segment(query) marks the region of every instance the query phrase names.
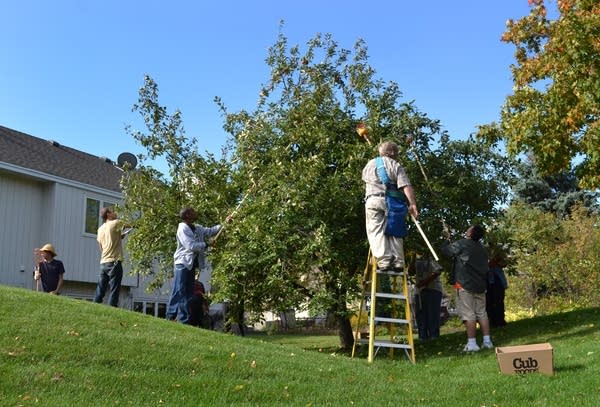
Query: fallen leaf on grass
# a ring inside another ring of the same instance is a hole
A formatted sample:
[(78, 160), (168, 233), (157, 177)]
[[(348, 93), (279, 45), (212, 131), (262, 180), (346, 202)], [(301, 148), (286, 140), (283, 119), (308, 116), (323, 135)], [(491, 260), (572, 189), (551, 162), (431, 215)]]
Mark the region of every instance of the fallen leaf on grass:
[(250, 365), (251, 368), (256, 368), (257, 365), (255, 360), (253, 360)]
[(52, 376), (51, 381), (55, 382), (64, 379), (64, 375), (61, 373), (55, 373), (53, 377)]

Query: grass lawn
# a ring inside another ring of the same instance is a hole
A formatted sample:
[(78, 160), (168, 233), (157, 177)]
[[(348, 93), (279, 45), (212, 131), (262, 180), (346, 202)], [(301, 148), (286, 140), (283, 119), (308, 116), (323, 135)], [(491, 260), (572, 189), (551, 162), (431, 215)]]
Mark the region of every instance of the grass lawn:
[(554, 348), (555, 376), (534, 375), (510, 376), (500, 374), (493, 350), (463, 354), (464, 332), (446, 332), (438, 340), (416, 345), (417, 364), (413, 365), (398, 350), (395, 358), (389, 359), (383, 351), (372, 364), (367, 363), (364, 352), (354, 359), (337, 350), (337, 336), (255, 335), (240, 337), (203, 330), (108, 306), (14, 288), (0, 286), (0, 406), (351, 406), (406, 406), (410, 405), (463, 406), (600, 406), (600, 308), (594, 308), (512, 322), (506, 327), (492, 333), (496, 346), (549, 342)]

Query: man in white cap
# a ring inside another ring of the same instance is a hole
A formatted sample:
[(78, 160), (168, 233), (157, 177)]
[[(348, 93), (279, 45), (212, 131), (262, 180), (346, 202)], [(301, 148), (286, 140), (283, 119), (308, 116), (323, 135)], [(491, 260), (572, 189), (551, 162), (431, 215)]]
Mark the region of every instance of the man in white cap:
[[(379, 146), (380, 157), (370, 160), (363, 169), (362, 179), (365, 183), (365, 204), (366, 230), (372, 254), (377, 260), (377, 269), (384, 270), (401, 271), (404, 267), (404, 256), (402, 234), (390, 229), (391, 219), (386, 195), (392, 194), (398, 198), (396, 202), (401, 202), (399, 191), (407, 200), (407, 211), (416, 218), (418, 214), (414, 190), (404, 169), (397, 161), (399, 149), (396, 143), (387, 140)], [(399, 223), (404, 224), (406, 213), (406, 211), (396, 219)]]

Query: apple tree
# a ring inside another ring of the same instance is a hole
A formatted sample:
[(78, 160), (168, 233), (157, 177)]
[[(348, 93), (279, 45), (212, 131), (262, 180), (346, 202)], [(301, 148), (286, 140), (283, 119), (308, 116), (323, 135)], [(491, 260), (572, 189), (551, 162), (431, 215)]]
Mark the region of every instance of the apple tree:
[[(170, 113), (158, 102), (158, 86), (147, 76), (134, 109), (143, 117), (147, 131), (127, 130), (147, 151), (138, 170), (127, 172), (123, 185), (125, 194), (124, 212), (129, 219), (135, 219), (137, 230), (129, 239), (128, 248), (135, 270), (147, 275), (157, 268), (156, 288), (171, 275), (178, 209), (187, 204), (198, 209), (202, 223), (212, 225), (233, 213), (233, 220), (215, 243), (210, 255), (216, 299), (228, 300), (231, 305), (233, 322), (242, 322), (243, 315), (260, 317), (263, 312), (306, 308), (312, 315), (325, 314), (332, 317), (339, 329), (342, 347), (351, 347), (353, 339), (349, 318), (356, 310), (350, 306), (361, 292), (360, 283), (368, 252), (364, 223), (364, 186), (361, 180), (361, 171), (366, 162), (377, 155), (377, 144), (384, 140), (394, 140), (400, 145), (400, 159), (416, 188), (421, 222), (433, 242), (442, 235), (440, 219), (445, 219), (460, 232), (471, 221), (493, 218), (498, 203), (503, 201), (506, 178), (510, 171), (495, 149), (477, 140), (451, 140), (437, 121), (420, 112), (412, 102), (404, 102), (397, 83), (380, 80), (369, 63), (366, 45), (359, 39), (352, 50), (341, 49), (330, 35), (317, 35), (308, 41), (304, 50), (287, 44), (287, 38), (281, 34), (269, 50), (266, 61), (271, 71), (269, 81), (261, 87), (257, 105), (254, 109), (229, 112), (224, 102), (216, 98), (225, 118), (224, 127), (231, 135), (220, 159), (198, 153), (196, 140), (185, 135), (180, 112)], [(424, 253), (428, 249), (412, 226), (406, 242), (407, 250)], [(161, 158), (166, 161), (170, 173), (164, 175), (151, 167), (152, 160)]]
[[(330, 35), (317, 35), (307, 43), (306, 49), (288, 45), (286, 37), (280, 34), (277, 41), (269, 50), (266, 61), (271, 71), (270, 79), (261, 87), (256, 109), (229, 112), (224, 102), (217, 98), (226, 119), (225, 128), (231, 135), (235, 149), (236, 175), (242, 202), (237, 218), (227, 230), (227, 237), (215, 254), (219, 264), (214, 276), (221, 295), (231, 300), (241, 310), (264, 311), (306, 307), (314, 314), (321, 313), (335, 317), (343, 347), (351, 346), (353, 339), (348, 317), (355, 311), (348, 307), (360, 292), (359, 280), (366, 262), (368, 247), (364, 225), (364, 188), (360, 173), (367, 161), (377, 155), (376, 145), (385, 139), (399, 142), (401, 161), (415, 182), (424, 182), (415, 159), (417, 155), (442, 179), (429, 195), (417, 186), (419, 205), (424, 208), (419, 193), (429, 198), (432, 205), (464, 223), (466, 219), (489, 216), (494, 210), (494, 203), (502, 199), (501, 176), (489, 182), (490, 169), (500, 162), (487, 145), (473, 141), (451, 142), (438, 122), (418, 111), (412, 102), (401, 102), (402, 95), (397, 84), (379, 79), (369, 64), (366, 45), (359, 39), (352, 51), (340, 48)], [(432, 224), (440, 213), (424, 210), (424, 224)], [(410, 238), (422, 253), (427, 250), (414, 229)], [(441, 144), (438, 151), (432, 151), (430, 145), (436, 136)], [(357, 137), (356, 127), (361, 128), (363, 137)], [(463, 187), (473, 191), (467, 198)], [(441, 226), (437, 225), (437, 234), (441, 237)]]

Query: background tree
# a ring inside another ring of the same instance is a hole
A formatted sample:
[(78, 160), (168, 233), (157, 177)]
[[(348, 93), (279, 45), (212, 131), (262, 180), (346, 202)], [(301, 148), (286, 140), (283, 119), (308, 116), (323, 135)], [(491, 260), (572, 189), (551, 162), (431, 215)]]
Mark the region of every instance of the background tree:
[(507, 97), (502, 113), (501, 123), (508, 150), (511, 154), (532, 153), (541, 175), (556, 174), (569, 170), (572, 162), (576, 162), (575, 172), (582, 188), (591, 189), (600, 187), (600, 127), (598, 122), (600, 111), (600, 36), (600, 3), (595, 0), (558, 0), (558, 19), (552, 20), (547, 17), (547, 10), (543, 0), (529, 0), (531, 7), (530, 14), (517, 21), (509, 20), (502, 40), (515, 45), (515, 64), (511, 66), (515, 93)]
[(507, 301), (513, 311), (525, 310), (529, 313), (540, 314), (555, 312), (578, 307), (598, 306), (600, 302), (600, 288), (598, 272), (600, 265), (600, 231), (598, 227), (599, 217), (580, 205), (575, 205), (567, 216), (560, 218), (553, 213), (523, 203), (516, 202), (508, 208), (499, 228), (509, 232), (510, 254), (509, 272), (513, 276), (510, 280), (510, 288), (507, 292)]
[(519, 165), (517, 170), (518, 174), (517, 180), (512, 188), (514, 201), (528, 204), (543, 211), (550, 212), (561, 218), (569, 214), (573, 206), (577, 204), (582, 205), (593, 212), (598, 212), (598, 194), (587, 190), (582, 190), (579, 186), (578, 180), (573, 170), (561, 172), (557, 174), (544, 176), (540, 175), (532, 162), (528, 160)]

